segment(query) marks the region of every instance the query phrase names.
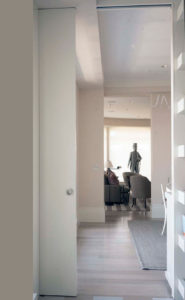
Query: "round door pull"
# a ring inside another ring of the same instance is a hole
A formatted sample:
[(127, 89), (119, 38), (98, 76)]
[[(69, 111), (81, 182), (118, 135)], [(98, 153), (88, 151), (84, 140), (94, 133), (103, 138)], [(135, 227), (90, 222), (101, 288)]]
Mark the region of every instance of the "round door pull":
[(72, 195), (74, 191), (73, 190), (71, 187), (69, 190), (68, 188), (66, 192), (67, 194), (68, 195)]

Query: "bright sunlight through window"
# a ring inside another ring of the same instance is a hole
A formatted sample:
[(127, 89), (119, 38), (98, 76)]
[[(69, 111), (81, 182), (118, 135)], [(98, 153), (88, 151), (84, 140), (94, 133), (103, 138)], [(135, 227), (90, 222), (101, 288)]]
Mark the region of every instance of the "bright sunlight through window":
[(128, 163), (130, 152), (134, 150), (132, 148), (134, 143), (138, 143), (138, 151), (142, 158), (140, 168), (140, 174), (145, 176), (151, 180), (151, 131), (149, 127), (104, 127), (104, 162), (108, 159), (111, 161), (114, 167), (121, 166), (122, 168), (118, 170), (114, 170), (120, 181), (123, 181), (122, 172), (130, 171), (128, 167)]

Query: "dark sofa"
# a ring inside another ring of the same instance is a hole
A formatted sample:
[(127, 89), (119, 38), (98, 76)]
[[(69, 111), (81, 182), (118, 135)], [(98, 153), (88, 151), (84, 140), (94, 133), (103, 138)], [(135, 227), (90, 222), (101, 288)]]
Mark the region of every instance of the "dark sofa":
[(117, 185), (110, 185), (109, 182), (108, 177), (106, 173), (104, 173), (104, 199), (105, 205), (110, 206), (114, 205), (115, 204), (123, 204), (128, 205), (129, 199), (129, 189), (123, 184), (125, 183), (120, 183)]

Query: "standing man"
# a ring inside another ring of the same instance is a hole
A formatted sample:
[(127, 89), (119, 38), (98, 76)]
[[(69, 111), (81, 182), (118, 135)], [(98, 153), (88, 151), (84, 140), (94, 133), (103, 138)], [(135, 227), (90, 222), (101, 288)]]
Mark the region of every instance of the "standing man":
[(140, 162), (142, 158), (139, 153), (138, 151), (137, 153), (137, 143), (134, 143), (133, 146), (133, 150), (130, 154), (129, 160), (128, 163), (128, 167), (130, 168), (131, 172), (138, 173), (139, 173), (140, 167)]

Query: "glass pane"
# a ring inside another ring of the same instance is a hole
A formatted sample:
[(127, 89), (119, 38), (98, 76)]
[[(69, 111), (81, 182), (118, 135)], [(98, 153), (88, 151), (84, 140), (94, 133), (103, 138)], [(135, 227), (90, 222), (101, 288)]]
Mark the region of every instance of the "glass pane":
[(130, 152), (132, 151), (133, 143), (138, 143), (138, 151), (142, 157), (140, 169), (140, 173), (150, 179), (151, 177), (151, 131), (149, 127), (110, 127), (109, 150), (110, 148), (110, 159), (114, 167), (121, 166), (121, 169), (115, 171), (120, 181), (123, 181), (122, 173), (126, 171), (130, 171), (128, 167), (128, 163)]

